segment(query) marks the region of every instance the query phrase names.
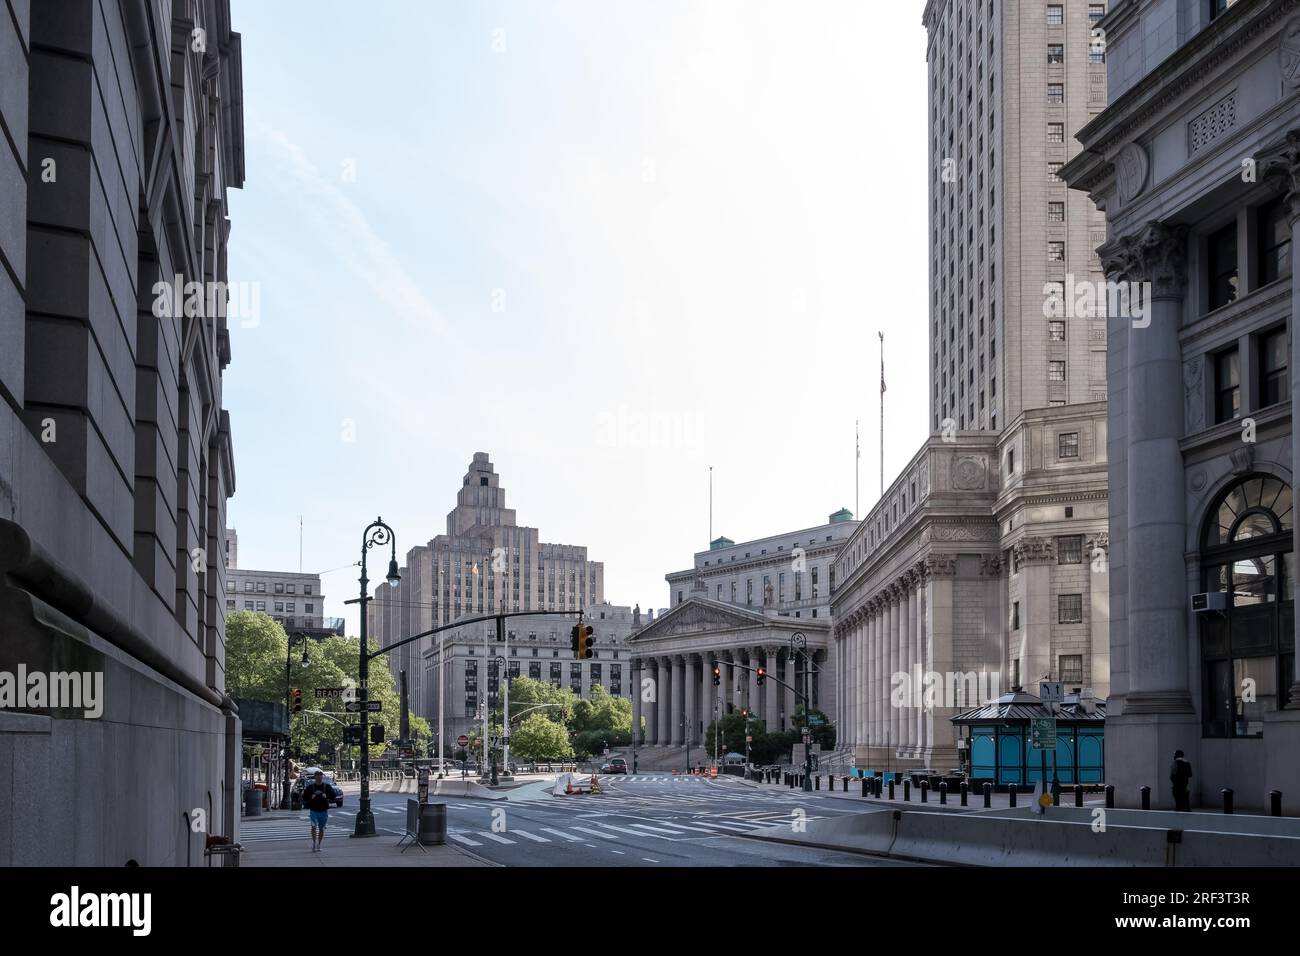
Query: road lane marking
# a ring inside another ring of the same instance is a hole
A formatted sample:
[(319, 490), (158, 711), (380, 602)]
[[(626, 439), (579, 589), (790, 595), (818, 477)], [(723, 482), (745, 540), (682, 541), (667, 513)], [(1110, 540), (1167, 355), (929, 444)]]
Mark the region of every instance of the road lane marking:
[(513, 845), (516, 841), (512, 840), (487, 832), (475, 831), (475, 835), (483, 837), (497, 842), (502, 844)]
[[(602, 826), (614, 831), (630, 835), (634, 835), (640, 837), (645, 837), (663, 839), (669, 839), (668, 837), (653, 833), (648, 833), (638, 830), (634, 830), (598, 821), (597, 825)], [(681, 837), (685, 834), (677, 834)]]
[(611, 850), (612, 853), (620, 855), (625, 855), (624, 851), (615, 850)]
[(517, 829), (513, 829), (509, 832), (517, 836), (521, 836), (527, 839), (542, 843), (547, 843), (551, 842), (549, 839), (537, 836), (525, 830)]
[(641, 829), (652, 830), (662, 833), (666, 833), (676, 836), (682, 835), (682, 831), (653, 826), (646, 824), (634, 823), (630, 825)]
[(468, 838), (456, 833), (449, 833), (448, 836), (452, 839), (460, 843), (470, 846), (482, 846), (483, 844), (477, 841)]
[(641, 858), (646, 862), (655, 863), (659, 863), (660, 861), (650, 858)]
[(619, 838), (612, 834), (576, 825), (571, 827), (572, 829), (587, 833), (608, 840), (616, 840)]
[(563, 831), (546, 827), (538, 827), (543, 832), (550, 833), (559, 836), (568, 841), (573, 842), (583, 842), (581, 838), (576, 837)]

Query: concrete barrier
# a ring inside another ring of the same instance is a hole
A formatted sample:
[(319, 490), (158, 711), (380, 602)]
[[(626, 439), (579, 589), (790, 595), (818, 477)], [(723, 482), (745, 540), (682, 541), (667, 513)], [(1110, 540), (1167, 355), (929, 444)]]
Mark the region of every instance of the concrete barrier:
[[(1300, 866), (1300, 837), (1131, 825), (1114, 821), (1109, 812), (1104, 830), (1095, 830), (1088, 809), (1079, 810), (1087, 819), (1068, 819), (1064, 807), (1046, 817), (997, 816), (896, 810), (855, 814), (806, 823), (802, 834), (786, 824), (754, 832), (752, 838), (844, 849), (904, 859), (972, 866), (1225, 866)], [(1155, 813), (1135, 811), (1148, 821)], [(1182, 830), (1172, 843), (1170, 830)]]

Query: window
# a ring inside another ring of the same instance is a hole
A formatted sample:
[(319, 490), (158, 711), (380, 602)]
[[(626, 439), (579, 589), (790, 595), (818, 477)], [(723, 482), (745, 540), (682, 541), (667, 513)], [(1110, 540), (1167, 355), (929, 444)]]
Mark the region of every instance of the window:
[(1264, 285), (1277, 279), (1291, 275), (1291, 229), (1287, 221), (1282, 196), (1258, 209), (1259, 284)]
[(1079, 436), (1078, 432), (1070, 432), (1058, 434), (1058, 458), (1077, 458), (1079, 455)]
[(1062, 683), (1080, 685), (1083, 680), (1083, 655), (1060, 655), (1058, 673)]
[(274, 609), (276, 612), (283, 613), (285, 609), (284, 602), (280, 601), (276, 601), (274, 604)]
[(1047, 19), (1046, 23), (1050, 26), (1058, 26), (1063, 24), (1063, 6), (1059, 4), (1050, 4), (1046, 6)]
[(1214, 358), (1216, 389), (1215, 423), (1222, 423), (1237, 418), (1240, 411), (1240, 382), (1238, 352), (1236, 347), (1217, 354)]
[(303, 593), (306, 595), (313, 595), (313, 586), (309, 584), (306, 585), (304, 585), (304, 589)]
[(1077, 623), (1082, 623), (1083, 619), (1082, 612), (1082, 594), (1063, 594), (1058, 596), (1058, 623), (1062, 624)]
[(1047, 104), (1059, 105), (1064, 103), (1064, 91), (1063, 84), (1059, 83), (1049, 83), (1047, 86)]
[(1058, 161), (1053, 161), (1047, 163), (1049, 181), (1060, 182), (1059, 172), (1063, 165), (1063, 163)]
[(811, 598), (816, 599), (819, 595), (818, 574), (819, 570), (816, 566), (810, 569), (811, 579)]
[(1048, 215), (1047, 217), (1049, 222), (1065, 222), (1065, 202), (1053, 201), (1048, 203)]
[(1047, 142), (1051, 144), (1060, 144), (1064, 143), (1064, 123), (1051, 122), (1047, 124)]
[(246, 593), (250, 593), (254, 590), (253, 582), (249, 581), (244, 581), (244, 590)]
[(235, 600), (227, 599), (226, 604), (227, 610), (233, 610), (236, 608), (236, 604)]
[(1106, 12), (1106, 8), (1104, 4), (1090, 3), (1088, 10), (1089, 21), (1094, 24), (1102, 18)]
[(266, 601), (256, 601), (256, 610), (262, 612), (266, 610)]
[(1064, 56), (1064, 48), (1062, 44), (1047, 44), (1047, 62), (1050, 64), (1063, 64)]
[(266, 593), (266, 586), (265, 582), (257, 582), (256, 589), (257, 593)]
[(1048, 378), (1049, 382), (1066, 382), (1066, 363), (1062, 360), (1053, 360), (1049, 361)]
[(683, 603), (684, 599), (684, 592), (680, 590), (677, 593), (677, 603), (679, 604)]
[(1063, 342), (1066, 340), (1066, 329), (1064, 320), (1051, 320), (1048, 322), (1049, 340)]
[(274, 586), (274, 592), (278, 594), (284, 594), (284, 583), (276, 583)]
[(291, 583), (287, 585), (287, 594), (296, 594), (296, 585)]
[(1262, 335), (1259, 340), (1259, 365), (1261, 376), (1259, 406), (1265, 407), (1288, 400), (1290, 396), (1288, 369), (1288, 354), (1286, 328), (1283, 327)]
[(1223, 14), (1229, 8), (1237, 2), (1237, 0), (1209, 0), (1210, 6), (1210, 19), (1212, 20)]
[(1057, 542), (1057, 559), (1059, 565), (1072, 564), (1080, 564), (1083, 560), (1083, 535), (1078, 535), (1058, 537)]
[(1018, 630), (1020, 627), (1020, 602), (1017, 601), (1012, 604), (1012, 609), (1011, 630)]
[(1208, 292), (1210, 311), (1233, 302), (1237, 297), (1238, 283), (1237, 227), (1235, 221), (1210, 235), (1207, 240)]
[(1065, 245), (1064, 241), (1055, 241), (1048, 241), (1047, 256), (1048, 261), (1057, 262), (1063, 262), (1065, 258)]
[[(1257, 737), (1263, 734), (1264, 713), (1286, 707), (1294, 672), (1292, 559), (1292, 490), (1287, 483), (1267, 475), (1246, 476), (1224, 492), (1207, 516), (1202, 539), (1201, 558), (1204, 590), (1226, 593), (1228, 606), (1222, 614), (1198, 615), (1203, 681), (1203, 735), (1209, 737)], [(1254, 683), (1254, 695), (1242, 694), (1248, 680)]]
[(753, 578), (747, 579), (746, 602), (747, 605), (752, 605), (753, 591)]
[(244, 601), (244, 609), (250, 611), (254, 610), (254, 603), (251, 601)]

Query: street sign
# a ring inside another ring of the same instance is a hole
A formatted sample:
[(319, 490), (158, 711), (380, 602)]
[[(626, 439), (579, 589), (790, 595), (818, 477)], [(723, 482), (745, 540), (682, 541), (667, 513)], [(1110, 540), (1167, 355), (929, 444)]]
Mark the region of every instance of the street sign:
[(1063, 683), (1058, 681), (1040, 681), (1040, 700), (1045, 704), (1059, 703), (1063, 701)]
[(345, 706), (346, 712), (353, 713), (364, 711), (369, 712), (382, 712), (382, 701), (376, 700), (363, 702), (359, 701), (346, 701)]
[(746, 743), (752, 743), (753, 739), (752, 735), (746, 735), (745, 740)]
[(346, 688), (340, 687), (320, 687), (315, 689), (315, 697), (319, 699), (322, 698), (342, 697)]
[(1031, 749), (1036, 750), (1054, 750), (1056, 746), (1056, 721), (1052, 718), (1034, 718), (1031, 725)]
[(811, 745), (811, 735), (807, 734), (804, 734), (802, 739), (803, 745)]
[(817, 715), (808, 715), (808, 723), (813, 726), (820, 726), (825, 724), (825, 720), (821, 717)]
[(457, 743), (460, 749), (464, 750), (469, 745), (469, 737), (463, 734), (458, 736)]
[(509, 735), (504, 735), (501, 739), (503, 746), (510, 746), (510, 739)]

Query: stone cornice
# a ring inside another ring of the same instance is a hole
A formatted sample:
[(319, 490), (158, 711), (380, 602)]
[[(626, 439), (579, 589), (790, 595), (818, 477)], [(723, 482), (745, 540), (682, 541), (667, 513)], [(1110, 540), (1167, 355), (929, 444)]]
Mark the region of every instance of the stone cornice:
[[(1206, 87), (1211, 74), (1300, 7), (1300, 0), (1240, 0), (1239, 4), (1202, 29), (1130, 88), (1075, 135), (1089, 153), (1110, 156), (1115, 150), (1146, 130), (1188, 92)], [(1086, 188), (1081, 179), (1074, 188)]]

